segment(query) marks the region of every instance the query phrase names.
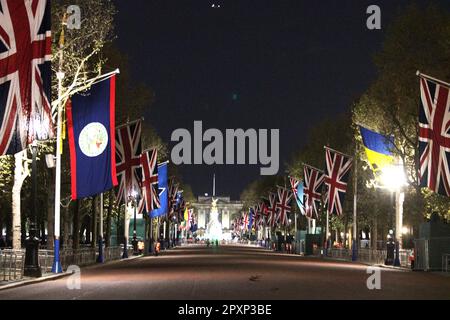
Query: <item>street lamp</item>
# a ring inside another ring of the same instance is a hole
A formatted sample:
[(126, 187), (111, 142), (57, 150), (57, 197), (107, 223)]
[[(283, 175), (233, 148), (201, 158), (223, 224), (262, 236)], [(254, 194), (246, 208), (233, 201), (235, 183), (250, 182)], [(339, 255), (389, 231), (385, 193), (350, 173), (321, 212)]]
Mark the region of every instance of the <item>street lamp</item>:
[[(395, 246), (395, 250), (395, 258), (393, 262), (393, 266), (400, 266), (399, 251), (402, 234), (403, 206), (404, 194), (400, 189), (407, 184), (404, 168), (402, 163), (398, 164), (390, 165), (384, 167), (382, 170), (380, 179), (382, 184), (381, 188), (389, 189), (395, 197), (395, 210), (396, 220), (395, 227), (391, 218), (391, 226), (394, 228), (390, 232), (388, 239), (392, 244), (393, 241), (396, 246), (389, 245), (389, 250), (393, 250)], [(389, 262), (389, 257), (387, 257), (386, 261)]]
[(30, 221), (29, 226), (29, 234), (26, 240), (25, 264), (24, 267), (24, 276), (33, 277), (41, 277), (42, 275), (41, 269), (39, 265), (38, 253), (39, 245), (39, 239), (37, 236), (37, 174), (37, 159), (36, 161), (37, 153), (37, 142), (35, 139), (31, 145), (32, 153), (32, 204)]
[(124, 246), (123, 250), (122, 259), (124, 259), (128, 258), (128, 247), (127, 249), (128, 241), (128, 226), (127, 222), (128, 216), (127, 210), (128, 206), (129, 205), (125, 204), (125, 208), (124, 227)]
[(137, 193), (134, 189), (131, 195), (134, 207), (134, 212), (133, 231), (133, 238), (132, 242), (133, 250), (133, 255), (137, 255), (139, 254), (138, 249), (138, 245), (136, 229), (136, 222), (137, 216), (136, 218), (137, 212)]

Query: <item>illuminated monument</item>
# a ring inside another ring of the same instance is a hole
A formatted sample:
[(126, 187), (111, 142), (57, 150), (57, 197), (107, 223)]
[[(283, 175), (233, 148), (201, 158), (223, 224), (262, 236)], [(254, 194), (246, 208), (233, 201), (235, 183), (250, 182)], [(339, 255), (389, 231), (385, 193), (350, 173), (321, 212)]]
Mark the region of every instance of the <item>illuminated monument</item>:
[(217, 206), (217, 203), (219, 199), (212, 199), (212, 202), (210, 214), (210, 220), (208, 224), (207, 225), (206, 231), (205, 238), (212, 240), (220, 240), (224, 239), (223, 234), (222, 225), (219, 221), (218, 218), (219, 214)]
[(230, 197), (224, 196), (216, 196), (215, 191), (215, 178), (213, 184), (213, 192), (212, 196), (204, 195), (206, 196), (199, 196), (196, 202), (192, 203), (192, 205), (198, 226), (197, 236), (201, 239), (220, 240), (231, 240), (231, 236), (233, 219), (237, 216), (240, 216), (243, 206), (242, 202), (230, 200)]

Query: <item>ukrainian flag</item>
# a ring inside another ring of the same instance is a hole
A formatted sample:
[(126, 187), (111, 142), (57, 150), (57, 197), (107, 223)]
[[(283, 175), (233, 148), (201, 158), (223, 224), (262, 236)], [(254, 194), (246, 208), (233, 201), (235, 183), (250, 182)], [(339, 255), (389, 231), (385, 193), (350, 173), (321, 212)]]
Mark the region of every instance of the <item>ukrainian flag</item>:
[(368, 160), (374, 172), (377, 173), (386, 166), (391, 165), (394, 161), (394, 156), (391, 151), (394, 147), (393, 138), (389, 137), (383, 135), (360, 126), (360, 131)]

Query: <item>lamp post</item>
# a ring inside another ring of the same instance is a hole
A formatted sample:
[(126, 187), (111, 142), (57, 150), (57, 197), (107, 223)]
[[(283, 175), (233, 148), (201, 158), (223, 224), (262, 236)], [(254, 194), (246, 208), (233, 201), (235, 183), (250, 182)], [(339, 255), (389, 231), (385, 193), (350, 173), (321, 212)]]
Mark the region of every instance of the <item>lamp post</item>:
[(124, 259), (128, 258), (128, 237), (129, 229), (128, 212), (129, 204), (125, 205), (124, 230), (124, 245), (122, 259)]
[(31, 147), (32, 151), (32, 202), (31, 215), (29, 221), (29, 234), (26, 240), (25, 264), (24, 267), (24, 275), (30, 277), (41, 277), (42, 275), (41, 269), (39, 265), (38, 253), (39, 243), (39, 239), (37, 236), (37, 174), (37, 165), (36, 161), (37, 153), (37, 142), (38, 141), (34, 140)]
[(136, 228), (137, 210), (137, 194), (134, 190), (132, 197), (132, 199), (134, 207), (133, 227), (133, 238), (132, 242), (133, 250), (133, 255), (137, 255), (139, 254), (138, 249), (138, 245)]
[(54, 259), (52, 267), (52, 273), (62, 273), (62, 267), (60, 261), (60, 210), (61, 202), (60, 204), (61, 192), (61, 157), (63, 149), (62, 140), (62, 126), (63, 122), (62, 119), (63, 105), (61, 98), (63, 91), (63, 82), (65, 75), (63, 71), (64, 35), (64, 27), (66, 24), (66, 16), (63, 16), (62, 27), (59, 42), (59, 48), (58, 71), (56, 74), (58, 82), (58, 93), (57, 116), (57, 124), (56, 128), (57, 132), (55, 166), (55, 201), (54, 208), (55, 212), (54, 225)]
[[(395, 257), (393, 263), (394, 266), (401, 266), (400, 262), (399, 253), (400, 246), (399, 242), (401, 238), (403, 215), (403, 208), (404, 194), (401, 190), (402, 186), (406, 185), (406, 180), (403, 165), (399, 164), (397, 165), (393, 165), (383, 168), (382, 179), (383, 186), (392, 191), (391, 196), (394, 197), (395, 205), (395, 225), (394, 227), (393, 217), (394, 213), (391, 217), (391, 225), (394, 229), (390, 231), (389, 239), (392, 239), (394, 243)], [(388, 258), (386, 261), (390, 262)]]

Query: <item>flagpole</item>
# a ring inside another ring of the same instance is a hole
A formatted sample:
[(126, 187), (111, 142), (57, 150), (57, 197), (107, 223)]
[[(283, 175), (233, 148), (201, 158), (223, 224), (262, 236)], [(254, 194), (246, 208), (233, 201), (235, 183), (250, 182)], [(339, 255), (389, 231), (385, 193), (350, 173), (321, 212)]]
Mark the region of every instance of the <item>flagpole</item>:
[(444, 81), (438, 79), (422, 73), (418, 70), (416, 73), (416, 74), (418, 77), (422, 77), (432, 81), (438, 84), (444, 85), (445, 86), (450, 87), (450, 83), (448, 83)]
[(62, 82), (65, 76), (63, 69), (63, 58), (64, 34), (65, 16), (62, 22), (62, 28), (59, 43), (59, 48), (60, 50), (58, 71), (56, 75), (58, 82), (58, 94), (57, 117), (57, 126), (56, 155), (55, 190), (55, 197), (54, 238), (54, 259), (52, 267), (52, 273), (61, 273), (63, 272), (60, 260), (60, 212), (61, 166), (62, 143), (61, 139), (62, 133), (62, 99), (61, 101), (62, 93)]
[(345, 157), (347, 157), (351, 159), (353, 159), (353, 157), (351, 156), (336, 150), (331, 148), (327, 146), (324, 146), (324, 149), (327, 149), (333, 152), (341, 155)]
[(294, 213), (295, 225), (295, 230), (294, 235), (295, 245), (297, 245), (297, 213), (296, 209)]
[(327, 207), (326, 214), (326, 256), (328, 256), (329, 242), (329, 211)]
[(99, 247), (99, 254), (97, 260), (98, 263), (102, 263), (104, 262), (103, 247), (103, 214), (104, 200), (103, 193), (104, 192), (100, 193), (100, 209), (99, 228), (99, 239), (98, 243)]
[[(357, 261), (358, 257), (357, 226), (357, 152), (355, 152), (354, 165), (354, 197), (353, 202), (354, 200), (353, 207), (353, 230), (352, 249), (352, 261)], [(357, 146), (355, 146), (356, 150)]]
[[(120, 73), (120, 70), (118, 68), (113, 71), (109, 72), (108, 73), (96, 76), (94, 78), (88, 79), (84, 81), (85, 84), (78, 87), (70, 87), (63, 95), (62, 93), (58, 95), (58, 99), (57, 100), (52, 102), (52, 107), (55, 103), (57, 106), (70, 96), (87, 89), (91, 86), (95, 84), (99, 83), (108, 79), (115, 75)], [(63, 50), (61, 48), (60, 50), (60, 56), (62, 56), (62, 54)], [(57, 75), (58, 77), (58, 73), (61, 71), (57, 71)]]
[(320, 169), (317, 168), (305, 163), (302, 163), (302, 165), (308, 167), (317, 171), (321, 173), (324, 173), (324, 171)]

